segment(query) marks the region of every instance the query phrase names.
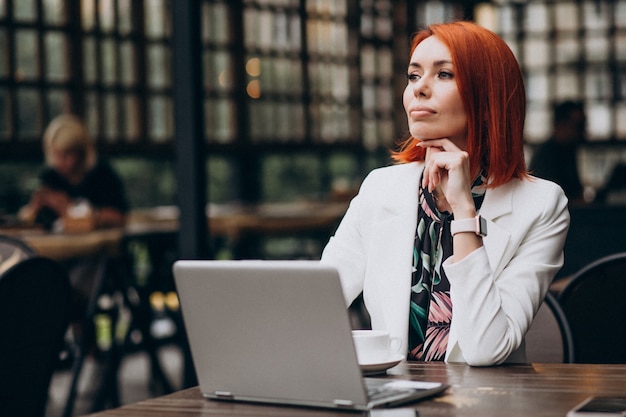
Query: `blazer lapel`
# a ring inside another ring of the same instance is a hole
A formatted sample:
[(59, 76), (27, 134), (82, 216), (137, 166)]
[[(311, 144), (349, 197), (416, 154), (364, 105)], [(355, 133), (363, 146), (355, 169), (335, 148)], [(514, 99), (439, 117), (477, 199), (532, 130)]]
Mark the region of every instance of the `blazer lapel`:
[(507, 229), (503, 228), (496, 222), (498, 218), (512, 211), (512, 183), (515, 179), (507, 184), (493, 189), (488, 189), (485, 195), (485, 199), (479, 213), (487, 222), (487, 235), (484, 239), (485, 248), (491, 265), (497, 275), (502, 268), (501, 262), (503, 254), (510, 238), (510, 233)]

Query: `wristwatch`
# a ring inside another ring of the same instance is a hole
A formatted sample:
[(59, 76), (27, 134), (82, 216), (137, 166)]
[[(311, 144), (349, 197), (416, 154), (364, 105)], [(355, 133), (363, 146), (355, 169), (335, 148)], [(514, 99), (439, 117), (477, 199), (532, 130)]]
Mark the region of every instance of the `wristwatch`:
[(479, 236), (487, 236), (487, 225), (486, 220), (479, 215), (478, 215), (473, 218), (462, 219), (458, 220), (453, 220), (451, 223), (451, 233), (453, 236), (458, 233), (468, 232), (472, 232)]

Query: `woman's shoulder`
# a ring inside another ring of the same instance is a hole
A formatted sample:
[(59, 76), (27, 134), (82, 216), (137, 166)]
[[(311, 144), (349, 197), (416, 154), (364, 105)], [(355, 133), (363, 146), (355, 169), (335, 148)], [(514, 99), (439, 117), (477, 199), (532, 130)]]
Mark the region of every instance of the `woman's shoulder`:
[(558, 184), (548, 180), (532, 176), (529, 176), (520, 180), (512, 180), (503, 187), (511, 193), (512, 203), (513, 207), (528, 207), (526, 208), (534, 207), (535, 209), (552, 211), (557, 207), (566, 207), (568, 202), (564, 192)]
[(519, 189), (527, 193), (543, 193), (557, 197), (564, 196), (563, 189), (556, 183), (552, 181), (530, 175), (528, 177), (520, 181), (519, 182)]

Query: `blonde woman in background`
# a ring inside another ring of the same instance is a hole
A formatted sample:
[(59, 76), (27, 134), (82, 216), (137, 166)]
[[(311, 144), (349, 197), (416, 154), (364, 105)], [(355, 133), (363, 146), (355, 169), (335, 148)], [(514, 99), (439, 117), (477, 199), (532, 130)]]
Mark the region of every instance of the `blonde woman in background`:
[(28, 204), (21, 209), (18, 215), (22, 221), (40, 224), (47, 228), (51, 228), (56, 219), (65, 217), (69, 209), (80, 201), (88, 205), (93, 226), (98, 228), (122, 226), (125, 222), (128, 206), (122, 181), (107, 162), (98, 158), (94, 144), (85, 126), (80, 119), (73, 115), (63, 114), (53, 119), (44, 132), (43, 143), (46, 167), (40, 175), (41, 186), (33, 194)]

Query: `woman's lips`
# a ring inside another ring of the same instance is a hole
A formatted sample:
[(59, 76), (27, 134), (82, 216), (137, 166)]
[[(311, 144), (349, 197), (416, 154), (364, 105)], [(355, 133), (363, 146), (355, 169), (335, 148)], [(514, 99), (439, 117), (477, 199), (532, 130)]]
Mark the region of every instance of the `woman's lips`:
[(411, 109), (410, 108), (409, 114), (412, 118), (417, 119), (423, 118), (431, 116), (435, 114), (435, 112), (433, 109), (426, 107), (416, 107)]

